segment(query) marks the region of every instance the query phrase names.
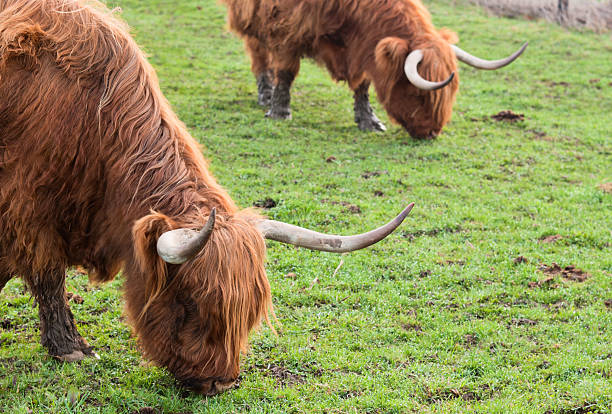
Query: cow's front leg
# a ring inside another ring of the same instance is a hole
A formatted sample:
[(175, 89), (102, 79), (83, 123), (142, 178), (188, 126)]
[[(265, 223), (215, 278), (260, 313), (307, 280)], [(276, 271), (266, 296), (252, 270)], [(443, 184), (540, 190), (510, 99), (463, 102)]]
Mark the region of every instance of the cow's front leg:
[(275, 85), (272, 94), (270, 109), (265, 116), (274, 119), (291, 119), (290, 100), (290, 92), (291, 86), (299, 70), (299, 59), (289, 61), (291, 63), (279, 65), (280, 69), (276, 69), (275, 74)]
[(367, 131), (384, 131), (387, 129), (384, 125), (376, 116), (373, 111), (369, 101), (369, 95), (368, 91), (369, 87), (369, 82), (366, 81), (360, 84), (354, 91), (354, 113), (355, 117), (354, 119), (360, 130)]
[(273, 73), (269, 66), (269, 55), (266, 47), (257, 39), (253, 37), (247, 37), (246, 42), (246, 48), (251, 58), (251, 69), (256, 79), (258, 91), (258, 104), (262, 106), (269, 106), (271, 100), (273, 88)]
[(61, 270), (54, 270), (44, 274), (40, 274), (25, 278), (30, 290), (38, 303), (39, 309), (41, 340), (42, 344), (48, 351), (51, 356), (63, 361), (71, 362), (80, 360), (87, 356), (97, 356), (92, 350), (85, 339), (81, 337), (76, 328), (73, 315), (67, 302), (65, 286), (65, 271)]

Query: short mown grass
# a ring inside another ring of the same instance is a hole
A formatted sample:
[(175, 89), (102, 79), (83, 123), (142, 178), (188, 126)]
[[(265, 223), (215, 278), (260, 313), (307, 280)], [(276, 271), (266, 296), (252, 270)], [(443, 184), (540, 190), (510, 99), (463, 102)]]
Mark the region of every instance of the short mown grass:
[[(412, 200), (417, 206), (398, 231), (372, 248), (346, 255), (313, 252), (269, 241), (267, 269), (274, 297), (278, 337), (266, 326), (251, 335), (251, 350), (243, 359), (239, 388), (211, 399), (182, 390), (167, 371), (144, 363), (122, 315), (121, 276), (105, 286), (88, 286), (87, 275), (71, 270), (67, 288), (84, 299), (71, 302), (80, 330), (102, 357), (73, 364), (58, 363), (49, 357), (39, 342), (37, 310), (20, 280), (14, 278), (0, 294), (0, 413), (132, 413), (149, 406), (164, 413), (284, 412), (605, 413), (612, 411), (612, 188), (612, 46), (609, 35), (572, 32), (544, 22), (493, 18), (479, 8), (447, 0), (427, 1), (437, 27), (451, 27), (459, 33), (462, 48), (491, 59), (510, 53), (526, 40), (531, 43), (525, 55), (509, 67), (493, 73), (461, 66), (461, 86), (452, 121), (435, 141), (416, 141), (390, 122), (377, 102), (374, 109), (390, 129), (385, 133), (362, 133), (352, 122), (352, 95), (346, 86), (334, 84), (325, 71), (305, 61), (293, 90), (293, 121), (270, 122), (256, 103), (256, 90), (240, 40), (225, 30), (225, 9), (214, 0), (160, 1), (114, 0), (158, 72), (163, 92), (204, 150), (216, 178), (244, 208), (270, 197), (277, 205), (264, 211), (269, 217), (328, 232), (347, 234), (363, 231), (387, 221)], [(554, 265), (577, 267), (589, 275), (581, 282), (550, 270)], [(507, 109), (525, 117), (514, 123), (493, 120), (490, 116)]]

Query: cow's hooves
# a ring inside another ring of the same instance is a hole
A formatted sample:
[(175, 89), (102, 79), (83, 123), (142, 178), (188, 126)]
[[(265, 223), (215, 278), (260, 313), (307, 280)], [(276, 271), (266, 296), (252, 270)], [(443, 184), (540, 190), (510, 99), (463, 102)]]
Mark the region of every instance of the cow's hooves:
[(287, 110), (285, 111), (274, 111), (270, 110), (264, 115), (268, 118), (272, 119), (289, 120), (291, 119), (291, 112)]
[(88, 357), (100, 360), (100, 356), (89, 347), (82, 350), (76, 350), (70, 353), (59, 356), (54, 356), (54, 358), (60, 361), (65, 362), (76, 362), (84, 359)]
[(72, 352), (71, 353), (53, 357), (63, 362), (74, 362), (79, 361), (85, 358), (86, 358), (86, 354), (84, 353), (80, 350), (76, 350)]
[(386, 128), (384, 124), (377, 119), (373, 119), (369, 120), (363, 121), (358, 122), (358, 126), (360, 130), (365, 131), (377, 131), (382, 132), (386, 131)]

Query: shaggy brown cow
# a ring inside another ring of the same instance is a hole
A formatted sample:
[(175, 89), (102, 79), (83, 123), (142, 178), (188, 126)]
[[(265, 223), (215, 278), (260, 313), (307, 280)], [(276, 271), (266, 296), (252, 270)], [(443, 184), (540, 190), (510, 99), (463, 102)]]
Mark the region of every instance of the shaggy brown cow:
[(259, 105), (271, 105), (266, 116), (277, 119), (290, 119), (290, 87), (299, 70), (301, 57), (310, 57), (327, 68), (336, 81), (347, 81), (354, 94), (355, 121), (361, 130), (385, 130), (384, 126), (374, 114), (370, 105), (368, 93), (369, 85), (373, 81), (379, 99), (392, 120), (400, 124), (414, 137), (435, 137), (450, 119), (458, 84), (456, 58), (480, 69), (496, 69), (510, 63), (522, 53), (526, 44), (508, 58), (497, 61), (485, 61), (470, 55), (451, 43), (457, 43), (457, 35), (445, 29), (438, 31), (433, 27), (429, 13), (419, 0), (221, 0), (228, 5), (230, 28), (243, 37), (252, 62), (252, 70), (257, 80)]
[(65, 268), (79, 264), (87, 268), (92, 282), (106, 282), (124, 268), (127, 314), (147, 357), (169, 369), (182, 383), (209, 396), (230, 387), (239, 374), (239, 354), (246, 348), (248, 332), (266, 318), (271, 304), (269, 283), (264, 269), (265, 237), (314, 249), (339, 252), (358, 249), (381, 240), (398, 226), (412, 208), (411, 204), (391, 223), (360, 236), (329, 236), (263, 218), (252, 212), (240, 210), (209, 173), (199, 147), (172, 111), (161, 92), (154, 72), (122, 23), (100, 4), (84, 0), (0, 0), (0, 290), (12, 276), (20, 275), (38, 303), (42, 343), (53, 357), (70, 362), (95, 353), (79, 334), (66, 299)]

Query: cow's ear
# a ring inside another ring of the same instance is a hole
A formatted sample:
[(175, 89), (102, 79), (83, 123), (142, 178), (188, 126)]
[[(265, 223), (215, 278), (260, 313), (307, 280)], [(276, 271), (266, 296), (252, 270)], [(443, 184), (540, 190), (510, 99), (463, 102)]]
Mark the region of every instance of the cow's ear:
[(387, 37), (379, 41), (375, 49), (375, 61), (378, 68), (383, 71), (388, 73), (391, 72), (403, 73), (402, 68), (409, 51), (408, 45), (405, 40), (395, 37)]
[(132, 229), (132, 234), (134, 246), (135, 259), (140, 269), (146, 276), (146, 290), (147, 304), (153, 301), (162, 290), (166, 282), (167, 268), (166, 264), (157, 253), (157, 240), (163, 233), (172, 229), (175, 225), (170, 218), (160, 213), (152, 212), (152, 213), (136, 221)]
[(458, 35), (454, 32), (452, 30), (445, 28), (443, 28), (439, 30), (439, 32), (440, 36), (446, 41), (450, 44), (454, 44), (458, 43)]

